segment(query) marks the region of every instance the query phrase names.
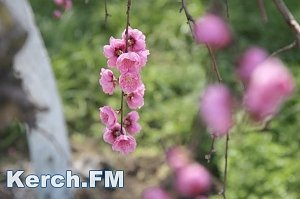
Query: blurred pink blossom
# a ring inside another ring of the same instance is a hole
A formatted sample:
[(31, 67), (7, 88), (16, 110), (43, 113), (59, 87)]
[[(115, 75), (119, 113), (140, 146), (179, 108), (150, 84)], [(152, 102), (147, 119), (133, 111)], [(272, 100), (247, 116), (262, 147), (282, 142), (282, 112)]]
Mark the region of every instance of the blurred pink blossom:
[(101, 68), (101, 70), (99, 82), (102, 87), (103, 92), (107, 94), (111, 95), (113, 94), (117, 83), (116, 81), (117, 81), (112, 71), (108, 69)]
[(54, 10), (53, 13), (53, 17), (57, 19), (61, 18), (62, 14), (63, 13), (59, 10)]
[(139, 115), (138, 112), (134, 111), (132, 111), (127, 114), (127, 115), (124, 119), (124, 126), (126, 130), (129, 134), (134, 135), (140, 132), (141, 131), (141, 127), (139, 123), (138, 124), (139, 119)]
[(265, 60), (267, 59), (268, 55), (267, 51), (265, 49), (255, 46), (248, 48), (240, 58), (238, 61), (238, 63), (237, 72), (240, 78), (244, 83), (248, 83), (253, 72), (257, 66)]
[(194, 28), (194, 34), (197, 42), (201, 43), (202, 44), (206, 44), (216, 49), (223, 48), (230, 44), (231, 40), (231, 33), (227, 24), (223, 19), (216, 15), (212, 14), (207, 14), (202, 17), (196, 21)]
[(117, 122), (117, 115), (115, 111), (109, 106), (104, 106), (99, 109), (100, 113), (100, 118), (103, 123), (109, 128), (113, 127)]
[(125, 155), (130, 153), (134, 151), (136, 147), (136, 142), (135, 138), (130, 135), (122, 135), (118, 136), (114, 143), (113, 142), (112, 149), (115, 151), (117, 151)]
[(165, 190), (159, 187), (153, 187), (149, 188), (145, 190), (144, 191), (142, 195), (142, 199), (171, 199), (168, 194)]
[(200, 112), (203, 119), (207, 126), (211, 131), (211, 135), (218, 137), (227, 134), (233, 123), (232, 114), (233, 104), (233, 100), (230, 93), (229, 89), (225, 85), (221, 84), (214, 84), (207, 87), (202, 98), (200, 105)]
[(209, 192), (211, 188), (212, 184), (211, 176), (210, 175), (206, 168), (199, 164), (195, 163), (187, 166), (181, 169), (177, 172), (175, 185), (177, 190), (182, 196), (189, 197), (193, 197), (197, 196), (201, 194), (205, 194)]
[(71, 9), (73, 5), (72, 0), (53, 0), (55, 4), (65, 11), (69, 10)]
[(72, 0), (65, 0), (64, 3), (64, 5), (63, 6), (66, 11), (71, 9), (73, 5)]
[(190, 154), (189, 153), (185, 148), (181, 147), (176, 147), (169, 149), (166, 154), (166, 156), (167, 162), (170, 167), (173, 171), (177, 171), (182, 168), (186, 166), (191, 162), (190, 158)]
[(59, 6), (62, 6), (64, 4), (65, 0), (54, 0), (54, 3)]
[(252, 115), (256, 120), (262, 120), (269, 116), (272, 116), (277, 113), (282, 103), (291, 95), (293, 91), (295, 86), (294, 81), (292, 76), (288, 70), (280, 60), (276, 58), (269, 58), (258, 66), (256, 68), (251, 76), (249, 84), (244, 97), (244, 104), (246, 108)]

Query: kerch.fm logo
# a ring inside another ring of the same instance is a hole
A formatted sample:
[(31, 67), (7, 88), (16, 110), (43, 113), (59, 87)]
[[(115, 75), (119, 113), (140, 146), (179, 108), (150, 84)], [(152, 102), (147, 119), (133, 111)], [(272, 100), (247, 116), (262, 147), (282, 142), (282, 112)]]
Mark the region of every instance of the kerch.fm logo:
[[(10, 170), (6, 172), (7, 179), (6, 183), (8, 188), (16, 187), (21, 188), (27, 187), (30, 188), (34, 188), (38, 187), (45, 188), (51, 186), (55, 188), (60, 188), (65, 186), (68, 188), (95, 188), (97, 183), (104, 182), (104, 188), (124, 188), (124, 171), (120, 170), (115, 171), (103, 170), (105, 171), (99, 170), (93, 170), (89, 171), (89, 177), (87, 181), (81, 181), (80, 176), (76, 174), (73, 174), (71, 170), (67, 170), (65, 175), (57, 174), (53, 175), (47, 174), (43, 174), (39, 176), (32, 174), (24, 176), (24, 170), (12, 171)], [(20, 179), (25, 179), (23, 181)]]

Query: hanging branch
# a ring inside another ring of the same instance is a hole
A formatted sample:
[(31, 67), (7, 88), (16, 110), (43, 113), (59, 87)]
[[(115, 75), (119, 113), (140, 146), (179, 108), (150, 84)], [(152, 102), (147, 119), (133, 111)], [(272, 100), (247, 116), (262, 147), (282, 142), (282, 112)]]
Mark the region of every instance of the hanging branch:
[(184, 11), (187, 21), (187, 23), (189, 26), (193, 39), (195, 38), (194, 36), (193, 29), (192, 25), (196, 22), (195, 21), (192, 16), (189, 12), (187, 8), (186, 1), (187, 0), (181, 0), (181, 7), (179, 11), (181, 13), (183, 11)]
[[(224, 199), (226, 199), (226, 188), (228, 160), (229, 139), (229, 134), (227, 134), (226, 137), (225, 157), (224, 174), (224, 182), (223, 189), (221, 193)], [(207, 48), (211, 59), (212, 64), (212, 68), (214, 72), (219, 83), (223, 82), (219, 71), (218, 68), (215, 56), (213, 51), (209, 45), (206, 45)], [(186, 5), (186, 1), (184, 0), (181, 1), (181, 6), (180, 11), (181, 13), (183, 9), (184, 11), (186, 16), (187, 22), (189, 25), (190, 29), (192, 33), (193, 39), (194, 37), (192, 26), (191, 22), (192, 23), (194, 24), (195, 22), (193, 18), (189, 12)], [(206, 158), (209, 163), (214, 150), (215, 136), (214, 138), (213, 136), (211, 146), (209, 153), (205, 156), (205, 160)], [(227, 12), (227, 17), (228, 15), (228, 4), (227, 0), (226, 0)]]
[(107, 0), (104, 0), (105, 15), (104, 22), (104, 26), (106, 26), (107, 25), (108, 17), (112, 16), (108, 13), (107, 4)]
[(297, 42), (295, 39), (293, 42), (277, 50), (270, 55), (270, 56), (274, 56), (282, 52), (292, 49), (297, 46)]
[(226, 12), (227, 18), (229, 18), (229, 5), (228, 0), (225, 0)]
[(296, 38), (297, 45), (299, 48), (300, 44), (300, 27), (299, 23), (298, 23), (293, 15), (288, 8), (283, 0), (273, 0), (273, 2), (276, 6), (278, 10), (281, 14), (294, 33)]
[(262, 0), (257, 0), (257, 3), (259, 10), (261, 18), (261, 19), (265, 24), (268, 20), (268, 17), (265, 7), (264, 1)]
[[(129, 46), (128, 39), (129, 41), (128, 31), (130, 24), (130, 14), (131, 4), (131, 0), (128, 0), (127, 3), (127, 9), (126, 13), (127, 17), (126, 24), (125, 36), (126, 40), (125, 49), (125, 53), (129, 52), (128, 51), (128, 44)], [(122, 90), (121, 95), (121, 106), (120, 110), (121, 118), (121, 134), (123, 134), (123, 123), (124, 107), (124, 96), (125, 94)]]
[(210, 150), (208, 154), (206, 156), (205, 154), (205, 159), (206, 159), (208, 163), (210, 163), (211, 157), (214, 152), (215, 152), (214, 145), (215, 141), (215, 137), (213, 137), (212, 140)]
[(216, 76), (219, 83), (223, 82), (222, 81), (222, 79), (219, 71), (218, 68), (216, 61), (216, 59), (213, 51), (211, 47), (207, 44), (206, 46), (208, 50), (211, 60), (212, 64), (212, 68)]

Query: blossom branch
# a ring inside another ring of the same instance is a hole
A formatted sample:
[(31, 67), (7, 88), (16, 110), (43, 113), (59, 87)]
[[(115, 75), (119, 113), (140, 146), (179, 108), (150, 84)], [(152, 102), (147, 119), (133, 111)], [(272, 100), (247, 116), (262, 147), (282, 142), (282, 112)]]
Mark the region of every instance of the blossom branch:
[(226, 199), (226, 188), (227, 178), (228, 162), (228, 157), (229, 141), (229, 134), (227, 134), (226, 137), (225, 155), (225, 160), (224, 173), (223, 188), (222, 193), (223, 199)]
[(276, 6), (278, 10), (281, 14), (294, 33), (296, 38), (297, 44), (297, 46), (300, 46), (300, 27), (299, 23), (298, 23), (293, 15), (288, 8), (283, 0), (273, 0), (273, 2)]
[[(127, 3), (127, 9), (126, 13), (127, 17), (126, 24), (125, 36), (126, 40), (125, 45), (125, 53), (129, 52), (128, 51), (128, 44), (129, 46), (128, 39), (129, 41), (128, 31), (130, 24), (130, 12), (131, 4), (131, 0), (128, 0)], [(121, 119), (120, 123), (121, 125), (121, 134), (123, 134), (123, 123), (124, 107), (124, 95), (125, 95), (124, 91), (121, 91), (121, 106), (120, 111), (121, 117), (120, 115)]]
[(212, 64), (212, 68), (216, 76), (219, 83), (223, 82), (222, 81), (221, 75), (220, 75), (216, 61), (214, 53), (211, 47), (207, 44), (206, 45), (206, 46), (208, 50), (211, 60)]
[(264, 23), (268, 21), (268, 16), (266, 12), (265, 5), (263, 1), (264, 0), (257, 0), (257, 3), (259, 10), (261, 18)]
[(214, 148), (215, 138), (214, 136), (212, 139), (210, 150), (208, 154), (206, 156), (205, 154), (205, 159), (206, 159), (209, 164), (210, 162), (211, 157), (215, 150)]
[(181, 7), (179, 11), (181, 13), (183, 10), (184, 12), (187, 20), (187, 24), (189, 25), (190, 30), (192, 34), (193, 40), (194, 38), (194, 36), (192, 24), (196, 23), (195, 22), (195, 21), (192, 16), (189, 12), (187, 8), (186, 1), (187, 0), (181, 0)]
[(225, 0), (226, 12), (227, 18), (229, 18), (229, 5), (228, 0)]
[(297, 42), (295, 39), (293, 42), (277, 50), (270, 55), (270, 56), (274, 56), (282, 52), (292, 49), (297, 46)]

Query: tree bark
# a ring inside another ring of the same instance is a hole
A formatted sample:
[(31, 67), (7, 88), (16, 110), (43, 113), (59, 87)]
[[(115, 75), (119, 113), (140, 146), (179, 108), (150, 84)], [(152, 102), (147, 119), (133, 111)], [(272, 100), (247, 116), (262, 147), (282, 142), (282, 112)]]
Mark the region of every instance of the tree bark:
[[(66, 127), (61, 104), (49, 58), (47, 53), (40, 33), (35, 23), (32, 10), (27, 0), (2, 0), (12, 13), (15, 18), (25, 29), (28, 33), (28, 37), (24, 46), (14, 58), (14, 69), (19, 73), (20, 77), (23, 81), (23, 85), (27, 93), (38, 106), (47, 108), (47, 110), (37, 113), (36, 128), (30, 128), (27, 134), (29, 146), (30, 156), (34, 170), (37, 175), (46, 174), (60, 174), (65, 176), (67, 171), (70, 167), (70, 151)], [(37, 188), (37, 198), (48, 199), (65, 199), (72, 198), (72, 191), (67, 188), (49, 188)]]

